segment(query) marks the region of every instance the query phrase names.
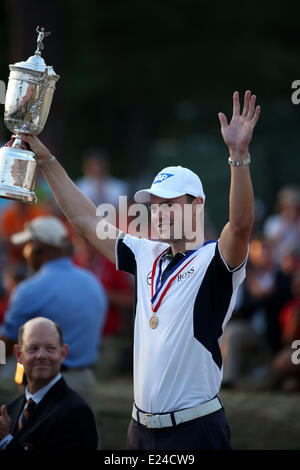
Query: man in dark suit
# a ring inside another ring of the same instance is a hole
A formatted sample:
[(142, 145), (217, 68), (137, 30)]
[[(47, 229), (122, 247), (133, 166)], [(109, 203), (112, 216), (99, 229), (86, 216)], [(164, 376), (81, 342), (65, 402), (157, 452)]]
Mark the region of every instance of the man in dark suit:
[(98, 439), (94, 415), (86, 403), (73, 391), (69, 388), (60, 373), (60, 367), (68, 352), (68, 347), (63, 341), (61, 327), (50, 320), (42, 317), (37, 317), (24, 324), (19, 330), (18, 345), (14, 345), (14, 352), (19, 363), (23, 364), (27, 382), (24, 394), (9, 404), (1, 406), (0, 427), (0, 449), (18, 450), (96, 450)]

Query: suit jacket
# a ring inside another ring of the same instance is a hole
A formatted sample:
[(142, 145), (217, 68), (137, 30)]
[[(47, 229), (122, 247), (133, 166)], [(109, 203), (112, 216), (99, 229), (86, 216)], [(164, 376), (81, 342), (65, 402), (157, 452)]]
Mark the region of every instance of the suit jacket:
[(96, 450), (98, 441), (95, 419), (91, 410), (85, 402), (72, 390), (67, 385), (62, 377), (49, 391), (36, 406), (27, 423), (26, 422), (20, 431), (18, 428), (18, 421), (26, 401), (24, 394), (6, 406), (11, 419), (11, 428), (10, 432), (14, 437), (7, 447), (8, 450)]

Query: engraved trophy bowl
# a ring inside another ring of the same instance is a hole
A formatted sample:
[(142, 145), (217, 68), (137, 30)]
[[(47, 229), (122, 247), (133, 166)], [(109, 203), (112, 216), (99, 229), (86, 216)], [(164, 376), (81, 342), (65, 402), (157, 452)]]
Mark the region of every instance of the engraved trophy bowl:
[(12, 132), (15, 139), (12, 147), (3, 146), (0, 150), (0, 197), (30, 203), (36, 203), (37, 199), (34, 191), (37, 169), (37, 164), (35, 154), (29, 150), (22, 149), (20, 134), (38, 135), (44, 128), (50, 109), (56, 82), (59, 78), (51, 66), (46, 66), (45, 62), (41, 55), (41, 51), (44, 47), (42, 41), (49, 33), (38, 27), (36, 31), (38, 32), (37, 47), (36, 53), (25, 61), (16, 63), (9, 66), (10, 72), (5, 101), (4, 121), (7, 128)]

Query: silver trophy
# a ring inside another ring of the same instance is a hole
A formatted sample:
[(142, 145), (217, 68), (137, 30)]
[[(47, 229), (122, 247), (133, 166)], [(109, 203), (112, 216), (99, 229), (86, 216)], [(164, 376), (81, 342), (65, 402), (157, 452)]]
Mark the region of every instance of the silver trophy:
[(10, 65), (10, 73), (5, 102), (4, 122), (7, 128), (12, 132), (15, 139), (12, 147), (3, 146), (0, 150), (0, 197), (30, 203), (36, 203), (37, 199), (34, 188), (37, 170), (37, 165), (35, 154), (31, 151), (22, 149), (20, 134), (38, 135), (43, 129), (49, 113), (56, 82), (59, 78), (51, 66), (46, 66), (45, 62), (40, 53), (44, 49), (43, 40), (51, 32), (45, 32), (44, 28), (37, 27), (36, 32), (38, 33), (37, 48), (34, 55), (28, 58), (28, 60)]

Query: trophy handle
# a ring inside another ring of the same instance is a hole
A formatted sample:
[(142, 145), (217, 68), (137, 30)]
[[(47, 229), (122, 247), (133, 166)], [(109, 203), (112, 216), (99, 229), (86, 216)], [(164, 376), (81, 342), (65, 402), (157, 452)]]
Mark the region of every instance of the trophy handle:
[(44, 97), (49, 86), (48, 73), (48, 69), (46, 68), (42, 76), (39, 81), (39, 86), (40, 84), (41, 90), (39, 96), (37, 100), (30, 110), (31, 120), (34, 121), (39, 113), (40, 112), (40, 108), (43, 102)]

